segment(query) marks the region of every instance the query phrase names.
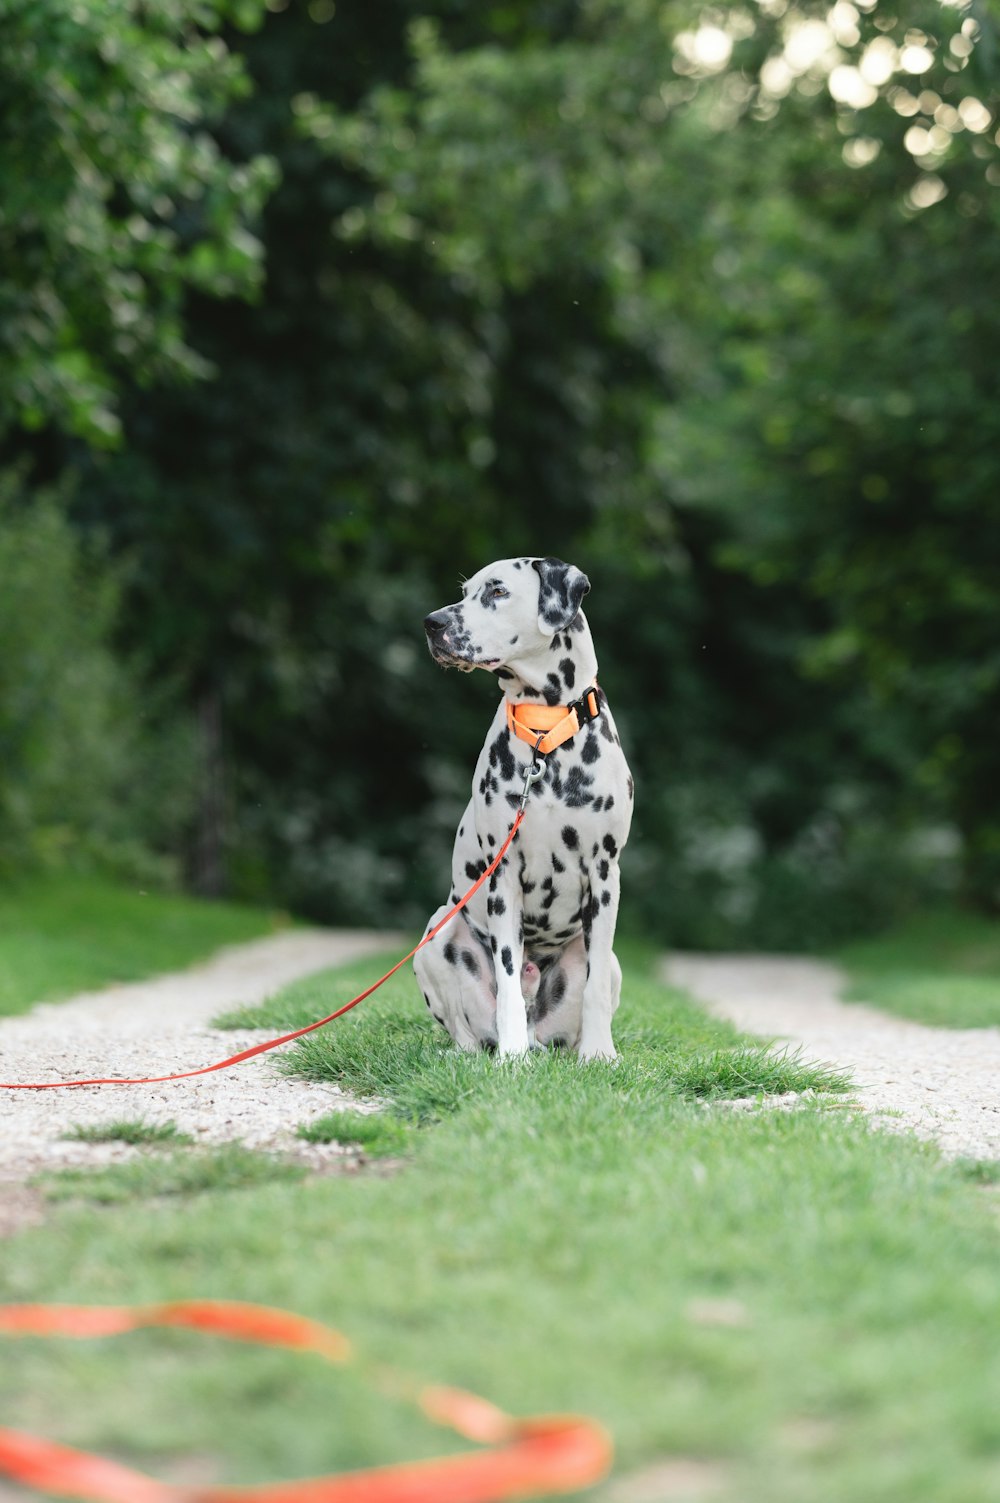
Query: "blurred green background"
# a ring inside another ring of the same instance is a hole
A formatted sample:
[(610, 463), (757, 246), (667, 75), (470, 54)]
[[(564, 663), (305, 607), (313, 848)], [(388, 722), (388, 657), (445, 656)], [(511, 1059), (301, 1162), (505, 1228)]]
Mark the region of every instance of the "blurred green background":
[(661, 942), (690, 946), (822, 947), (874, 930), (931, 902), (1000, 907), (1000, 784), (995, 747), (1000, 703), (1000, 189), (998, 12), (994, 3), (756, 0), (714, 7), (673, 0), (166, 0), (1, 0), (0, 42), (0, 882), (78, 868), (285, 907), (322, 922), (418, 924), (445, 894), (450, 845), (497, 686), (440, 674), (423, 649), (422, 615), (456, 598), (459, 577), (510, 553), (559, 554), (586, 569), (601, 670), (637, 777), (637, 817), (626, 861), (624, 923)]

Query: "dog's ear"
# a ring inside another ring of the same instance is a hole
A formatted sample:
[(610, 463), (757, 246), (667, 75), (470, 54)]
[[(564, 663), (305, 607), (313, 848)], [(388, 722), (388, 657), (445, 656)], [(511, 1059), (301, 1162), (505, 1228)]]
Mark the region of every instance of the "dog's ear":
[(538, 626), (541, 634), (552, 637), (557, 631), (569, 628), (579, 611), (581, 602), (590, 589), (589, 579), (580, 569), (557, 558), (534, 559), (532, 566), (538, 573), (540, 578), (538, 613)]

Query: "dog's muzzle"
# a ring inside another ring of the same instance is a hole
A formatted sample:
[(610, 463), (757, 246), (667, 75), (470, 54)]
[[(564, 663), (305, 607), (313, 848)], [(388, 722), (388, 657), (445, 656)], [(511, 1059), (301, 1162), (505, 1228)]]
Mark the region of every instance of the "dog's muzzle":
[(463, 631), (461, 623), (451, 609), (443, 609), (425, 616), (423, 624), (432, 658), (440, 665), (446, 667), (456, 667), (468, 671), (477, 665), (463, 649), (468, 644), (468, 633)]

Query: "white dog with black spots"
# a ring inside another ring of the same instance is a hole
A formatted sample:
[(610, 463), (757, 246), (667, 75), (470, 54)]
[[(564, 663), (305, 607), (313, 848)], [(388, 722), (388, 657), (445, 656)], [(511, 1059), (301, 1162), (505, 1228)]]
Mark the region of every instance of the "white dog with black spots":
[(580, 606), (590, 587), (585, 573), (557, 559), (523, 557), (489, 564), (465, 583), (460, 601), (432, 613), (423, 621), (431, 655), (441, 666), (493, 672), (504, 691), (476, 767), (471, 799), (458, 828), (453, 857), (451, 898), (430, 918), (427, 933), (487, 867), (502, 844), (518, 809), (535, 749), (509, 729), (507, 704), (564, 706), (596, 687), (597, 713), (568, 740), (544, 756), (544, 775), (530, 787), (524, 822), (502, 864), (466, 906), (413, 960), (417, 978), (430, 1011), (462, 1050), (496, 1049), (501, 1056), (519, 1056), (532, 1047), (559, 1045), (576, 1049), (581, 1060), (615, 1059), (611, 1022), (620, 1000), (621, 972), (613, 947), (619, 902), (619, 858), (630, 831), (634, 785), (604, 692), (596, 686), (597, 662), (590, 630)]

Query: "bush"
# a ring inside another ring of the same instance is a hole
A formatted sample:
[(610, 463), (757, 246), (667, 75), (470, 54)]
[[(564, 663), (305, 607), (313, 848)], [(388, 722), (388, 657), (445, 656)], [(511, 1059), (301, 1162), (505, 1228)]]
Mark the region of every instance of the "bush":
[(9, 876), (28, 870), (99, 867), (161, 880), (171, 873), (170, 851), (189, 812), (193, 762), (193, 738), (162, 706), (151, 705), (136, 668), (115, 654), (112, 644), (118, 606), (118, 580), (97, 549), (83, 547), (66, 517), (64, 495), (51, 492), (29, 499), (17, 472), (0, 475), (0, 782), (0, 875)]

